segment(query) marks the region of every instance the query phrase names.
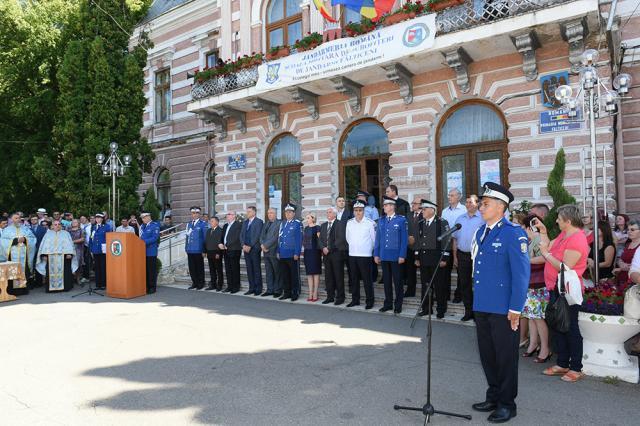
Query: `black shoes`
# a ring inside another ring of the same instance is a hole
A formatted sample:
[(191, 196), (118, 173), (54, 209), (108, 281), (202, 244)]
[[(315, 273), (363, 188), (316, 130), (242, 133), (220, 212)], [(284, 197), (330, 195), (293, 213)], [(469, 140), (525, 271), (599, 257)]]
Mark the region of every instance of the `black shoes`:
[(152, 294), (156, 293), (156, 289), (154, 288), (149, 288), (151, 289), (147, 289), (146, 293), (148, 294)]
[(454, 297), (454, 300), (453, 298), (452, 303), (461, 303), (462, 301), (463, 300), (459, 297)]
[(329, 298), (325, 299), (322, 303), (323, 304), (327, 304), (334, 303), (334, 299), (330, 299)]
[(277, 298), (281, 297), (281, 293), (275, 292), (277, 293), (273, 293), (273, 298)]
[(336, 300), (334, 303), (334, 305), (338, 306), (343, 304), (344, 302), (344, 300)]
[(374, 304), (372, 303), (370, 304), (366, 304), (365, 309), (368, 310), (373, 308)]
[(239, 290), (233, 289), (235, 290), (230, 290), (229, 292), (230, 294), (234, 294), (239, 292)]
[(421, 310), (416, 314), (421, 317), (424, 316), (428, 315), (428, 311), (422, 310)]
[(394, 310), (394, 314), (399, 314), (403, 311), (402, 310), (401, 308), (397, 308), (395, 309)]
[(489, 401), (483, 401), (485, 402), (476, 403), (472, 405), (472, 409), (476, 411), (485, 412), (491, 412), (497, 409), (497, 403), (496, 403)]
[[(190, 285), (192, 286), (188, 287), (188, 290), (192, 290), (198, 288), (194, 285)], [(101, 287), (95, 287), (99, 289)]]
[(273, 293), (269, 292), (265, 292), (260, 295), (262, 297), (273, 296)]
[(356, 306), (359, 306), (360, 304), (359, 302), (355, 302), (353, 301), (348, 304), (347, 305), (348, 308)]
[(294, 302), (297, 300), (298, 300), (299, 296), (298, 295), (295, 295), (291, 296), (291, 301)]
[(205, 292), (206, 291), (216, 290), (217, 289), (213, 286), (209, 286), (205, 288)]
[(385, 312), (389, 311), (393, 309), (392, 307), (384, 307), (384, 306), (378, 310), (380, 311), (378, 312)]
[(495, 410), (487, 419), (491, 423), (504, 423), (510, 420), (511, 418), (516, 417), (517, 413), (515, 407), (513, 410), (503, 407), (502, 407)]
[(444, 313), (437, 313), (436, 317), (439, 319), (443, 319), (445, 315)]
[(221, 291), (224, 293), (230, 293), (231, 291), (228, 287), (223, 290)]
[(470, 320), (474, 319), (474, 317), (472, 313), (464, 313), (466, 314), (462, 317), (461, 321), (465, 322)]
[(256, 293), (252, 290), (249, 290), (245, 292), (244, 295), (252, 295)]
[(290, 299), (291, 297), (290, 295), (284, 294), (277, 299), (279, 300), (283, 300)]

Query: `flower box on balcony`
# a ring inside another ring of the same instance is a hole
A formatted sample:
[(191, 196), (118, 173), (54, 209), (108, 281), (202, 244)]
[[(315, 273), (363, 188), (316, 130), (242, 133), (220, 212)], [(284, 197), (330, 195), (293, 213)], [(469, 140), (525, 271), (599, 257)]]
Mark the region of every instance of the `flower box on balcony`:
[(436, 12), (441, 11), (445, 9), (463, 4), (465, 0), (432, 0), (428, 2), (430, 11)]
[(303, 38), (295, 42), (293, 47), (299, 52), (302, 52), (314, 49), (318, 46), (323, 43), (323, 36), (316, 32), (312, 33), (309, 33)]
[(270, 61), (280, 59), (280, 58), (288, 56), (290, 54), (290, 50), (289, 46), (279, 46), (270, 49), (266, 56), (266, 59)]
[(382, 22), (382, 26), (390, 26), (401, 22), (406, 20), (416, 18), (416, 12), (410, 12), (406, 13), (402, 11), (400, 11), (387, 16), (386, 16)]

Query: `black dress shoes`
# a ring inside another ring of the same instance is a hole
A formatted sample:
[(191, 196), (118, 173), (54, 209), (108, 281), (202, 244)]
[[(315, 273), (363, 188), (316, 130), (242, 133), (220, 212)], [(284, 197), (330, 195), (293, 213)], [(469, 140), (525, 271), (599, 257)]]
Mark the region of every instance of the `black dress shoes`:
[(343, 304), (344, 302), (344, 300), (336, 300), (334, 303), (334, 305), (338, 306)]
[(203, 286), (199, 286), (195, 288), (198, 290), (201, 290), (205, 287)]
[(295, 295), (291, 296), (291, 301), (294, 302), (297, 300), (298, 300), (299, 296), (298, 295)]
[(368, 310), (373, 308), (374, 304), (372, 303), (370, 304), (366, 304), (365, 309)]
[[(192, 286), (188, 287), (188, 290), (192, 290), (198, 288), (194, 285), (190, 285)], [(101, 288), (99, 287), (95, 287), (99, 289)]]
[(323, 304), (327, 304), (334, 303), (334, 299), (328, 299), (330, 298), (326, 299), (321, 303)]
[(281, 297), (281, 293), (276, 293), (278, 292), (274, 293), (273, 294), (273, 298), (277, 298)]
[(244, 295), (253, 295), (255, 292), (251, 290), (249, 290), (245, 292)]
[(493, 402), (489, 401), (483, 401), (485, 402), (476, 403), (472, 405), (472, 409), (476, 411), (485, 412), (490, 412), (496, 410), (497, 406), (497, 404)]
[(283, 300), (290, 299), (291, 297), (290, 295), (284, 294), (277, 299), (279, 300)]
[(474, 317), (472, 313), (464, 313), (466, 314), (462, 317), (461, 321), (465, 322), (473, 319)]
[(495, 410), (487, 419), (491, 423), (504, 423), (510, 420), (511, 418), (516, 417), (516, 409), (511, 409), (504, 407), (502, 407)]
[(416, 314), (421, 317), (424, 316), (428, 315), (428, 311), (422, 310), (421, 310)]
[(230, 294), (234, 294), (239, 292), (239, 290), (235, 289), (234, 290), (230, 290), (229, 292)]
[(150, 288), (149, 290), (148, 288), (146, 293), (148, 294), (152, 294), (156, 293), (156, 289), (154, 288)]
[(395, 309), (394, 310), (394, 314), (399, 314), (403, 311), (402, 310), (401, 308), (397, 308)]
[(262, 297), (272, 296), (274, 294), (270, 292), (265, 292), (260, 295)]
[(228, 288), (224, 288), (226, 289), (222, 290), (223, 293), (229, 293), (232, 291)]
[(443, 313), (437, 313), (436, 317), (439, 319), (443, 319), (445, 314)]
[(347, 305), (348, 308), (360, 305), (360, 303), (358, 302), (353, 302), (353, 301), (348, 304)]
[(392, 307), (384, 307), (384, 306), (378, 310), (380, 311), (378, 312), (385, 312), (389, 311), (393, 309)]
[(205, 288), (205, 291), (208, 291), (215, 290), (215, 287), (211, 286), (209, 286)]

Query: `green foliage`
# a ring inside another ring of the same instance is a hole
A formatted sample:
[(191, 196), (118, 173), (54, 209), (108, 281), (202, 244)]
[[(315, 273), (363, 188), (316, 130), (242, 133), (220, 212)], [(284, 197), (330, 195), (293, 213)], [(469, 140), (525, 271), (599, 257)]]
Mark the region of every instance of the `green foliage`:
[(151, 188), (145, 192), (142, 206), (142, 210), (151, 214), (152, 219), (155, 220), (160, 219), (161, 207), (157, 200), (154, 189)]
[(557, 153), (554, 166), (548, 177), (547, 188), (549, 194), (553, 200), (553, 207), (545, 219), (545, 225), (548, 231), (550, 240), (555, 238), (560, 232), (556, 223), (557, 215), (557, 208), (566, 204), (575, 204), (576, 200), (564, 187), (564, 181), (566, 162), (565, 153), (562, 147)]
[(531, 210), (532, 204), (532, 203), (527, 200), (523, 200), (518, 207), (514, 208), (512, 212), (514, 214), (523, 214), (528, 215), (529, 211)]

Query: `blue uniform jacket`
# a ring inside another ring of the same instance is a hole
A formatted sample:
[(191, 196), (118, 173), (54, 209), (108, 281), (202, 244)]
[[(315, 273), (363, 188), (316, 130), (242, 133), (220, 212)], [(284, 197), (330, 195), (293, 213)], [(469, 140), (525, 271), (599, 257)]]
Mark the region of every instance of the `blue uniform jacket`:
[(295, 219), (289, 222), (282, 221), (279, 234), (278, 247), (278, 254), (281, 259), (287, 259), (292, 258), (295, 256), (300, 256), (302, 249), (302, 238), (303, 240), (302, 224), (299, 220)]
[(186, 227), (187, 231), (187, 237), (185, 241), (185, 251), (189, 254), (200, 254), (205, 252), (205, 244), (206, 232), (207, 228), (206, 224), (202, 219), (198, 219), (194, 227), (193, 221), (189, 222)]
[(91, 235), (89, 243), (89, 247), (92, 254), (103, 254), (102, 245), (106, 243), (106, 232), (112, 232), (111, 226), (107, 224), (103, 224), (99, 226), (95, 223), (91, 228)]
[(379, 258), (383, 261), (398, 261), (399, 257), (406, 258), (408, 239), (408, 225), (404, 216), (396, 215), (391, 219), (387, 216), (383, 216), (378, 220), (378, 224), (374, 249), (374, 256)]
[(146, 256), (150, 256), (155, 257), (158, 255), (158, 248), (160, 237), (160, 227), (158, 223), (152, 221), (147, 224), (143, 223), (140, 227), (140, 238), (145, 242), (146, 248)]
[(490, 232), (482, 243), (481, 238), (487, 225), (482, 225), (476, 232), (472, 243), (474, 295), (473, 311), (501, 314), (507, 315), (508, 311), (522, 312), (526, 299), (530, 276), (530, 263), (528, 253), (528, 239), (526, 233), (520, 226), (509, 222), (503, 218)]

